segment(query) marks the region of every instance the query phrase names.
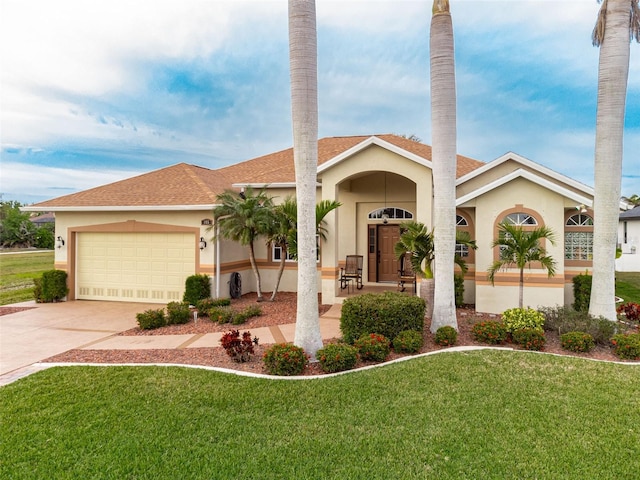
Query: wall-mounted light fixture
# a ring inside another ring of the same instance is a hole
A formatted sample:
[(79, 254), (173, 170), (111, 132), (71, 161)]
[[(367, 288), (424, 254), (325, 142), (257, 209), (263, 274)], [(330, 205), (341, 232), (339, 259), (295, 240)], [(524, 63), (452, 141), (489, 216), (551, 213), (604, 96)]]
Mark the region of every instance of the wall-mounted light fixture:
[(204, 238), (205, 237), (200, 237), (200, 241), (199, 244), (200, 250), (204, 250), (206, 248), (207, 244), (207, 243)]
[(57, 244), (57, 248), (61, 249), (65, 244), (65, 243), (64, 239), (60, 236), (57, 236), (56, 242)]
[(580, 213), (587, 213), (587, 209), (585, 205), (583, 204), (576, 206), (576, 209), (580, 211)]

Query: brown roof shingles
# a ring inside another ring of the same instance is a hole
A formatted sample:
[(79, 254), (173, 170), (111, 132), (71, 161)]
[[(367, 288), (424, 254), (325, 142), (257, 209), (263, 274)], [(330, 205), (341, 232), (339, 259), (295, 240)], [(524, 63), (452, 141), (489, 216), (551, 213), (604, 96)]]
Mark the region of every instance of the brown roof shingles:
[[(33, 206), (40, 207), (99, 207), (120, 206), (143, 207), (189, 205), (215, 205), (217, 194), (237, 183), (255, 183), (260, 184), (293, 183), (295, 179), (293, 148), (280, 151), (216, 170), (182, 163), (113, 183), (39, 203)], [(329, 137), (318, 140), (318, 163), (319, 166), (371, 137), (369, 136), (352, 136), (350, 137)], [(427, 160), (431, 160), (431, 147), (396, 135), (374, 135), (381, 139)], [(457, 160), (457, 177), (464, 175), (485, 164), (470, 158), (458, 155)]]

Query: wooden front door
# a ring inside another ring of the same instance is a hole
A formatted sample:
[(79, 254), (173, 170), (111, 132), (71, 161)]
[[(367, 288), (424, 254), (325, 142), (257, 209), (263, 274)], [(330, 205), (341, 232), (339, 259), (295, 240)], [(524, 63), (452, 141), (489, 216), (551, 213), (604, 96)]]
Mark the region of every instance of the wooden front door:
[(394, 248), (399, 239), (399, 225), (377, 225), (377, 244), (378, 250), (377, 273), (378, 271), (377, 280), (380, 282), (393, 281), (397, 281), (399, 268), (398, 261), (394, 253)]

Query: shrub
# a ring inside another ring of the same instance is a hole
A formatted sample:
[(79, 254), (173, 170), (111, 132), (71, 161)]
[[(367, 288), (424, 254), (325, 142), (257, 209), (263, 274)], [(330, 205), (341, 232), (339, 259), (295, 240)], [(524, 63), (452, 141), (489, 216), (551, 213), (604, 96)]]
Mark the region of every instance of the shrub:
[(585, 274), (578, 275), (573, 278), (574, 301), (573, 308), (577, 311), (582, 311), (587, 312), (589, 309), (592, 281), (592, 276), (585, 273)]
[(640, 333), (633, 334), (615, 334), (611, 340), (611, 344), (614, 348), (614, 352), (620, 359), (636, 360), (640, 360)]
[(424, 342), (422, 333), (414, 330), (406, 330), (399, 333), (393, 340), (393, 347), (396, 352), (401, 353), (409, 353), (409, 354), (418, 352), (422, 347)]
[(545, 319), (544, 314), (531, 308), (513, 308), (503, 312), (502, 317), (502, 321), (508, 333), (512, 333), (520, 329), (526, 328), (537, 329), (543, 332), (543, 327)]
[(370, 334), (366, 334), (360, 337), (354, 344), (362, 360), (367, 361), (376, 361), (380, 362), (386, 359), (390, 352), (390, 341), (383, 335), (372, 333)]
[(617, 311), (618, 314), (624, 314), (629, 321), (637, 322), (640, 321), (640, 304), (631, 302), (618, 306)]
[(252, 340), (250, 331), (243, 332), (241, 339), (239, 330), (232, 330), (226, 333), (221, 337), (220, 342), (226, 353), (235, 361), (240, 363), (249, 361), (254, 353), (254, 349), (253, 344), (257, 345), (258, 341), (257, 337)]
[(213, 307), (209, 309), (209, 317), (211, 321), (216, 322), (220, 324), (230, 323), (234, 316), (233, 310), (229, 307)]
[(190, 314), (189, 305), (185, 303), (181, 302), (170, 302), (167, 306), (167, 319), (166, 323), (169, 325), (176, 324), (184, 324), (188, 323), (191, 317)]
[(568, 332), (577, 331), (588, 333), (593, 337), (596, 344), (604, 345), (608, 345), (610, 338), (620, 330), (620, 326), (615, 322), (610, 321), (603, 317), (594, 317), (590, 315), (585, 311), (577, 311), (568, 306), (546, 307), (540, 310), (545, 316), (544, 330), (554, 331), (561, 335)]
[(437, 329), (435, 336), (435, 343), (441, 346), (454, 346), (457, 340), (457, 336), (458, 332), (454, 328), (450, 326), (444, 326)]
[(183, 297), (183, 301), (191, 305), (197, 306), (198, 301), (211, 297), (211, 285), (209, 276), (204, 274), (197, 274), (187, 277), (185, 284), (185, 291)]
[(232, 324), (237, 325), (244, 323), (249, 319), (258, 316), (262, 315), (262, 311), (260, 307), (256, 306), (249, 306), (242, 311), (234, 314), (231, 320)]
[(582, 353), (591, 351), (595, 346), (595, 342), (592, 335), (585, 332), (573, 331), (565, 333), (560, 336), (561, 344), (562, 348), (573, 352)]
[(154, 329), (162, 327), (166, 325), (166, 319), (164, 313), (164, 309), (150, 309), (136, 315), (136, 317), (139, 327), (144, 330)]
[(454, 274), (454, 279), (455, 303), (456, 307), (461, 307), (464, 303), (464, 276), (461, 274)]
[(303, 372), (308, 363), (309, 359), (303, 349), (292, 344), (284, 343), (274, 345), (267, 349), (263, 356), (264, 365), (269, 374), (284, 376), (299, 375)]
[(55, 245), (54, 235), (52, 231), (46, 227), (41, 227), (36, 230), (34, 238), (35, 242), (35, 247), (43, 249), (53, 249)]
[(366, 334), (377, 333), (393, 339), (401, 332), (405, 330), (422, 331), (424, 326), (425, 305), (424, 300), (418, 297), (411, 297), (395, 292), (386, 292), (381, 294), (365, 294), (347, 299), (343, 303), (340, 321), (340, 327), (344, 340), (348, 343), (353, 344), (355, 340)]
[(322, 371), (326, 373), (332, 373), (352, 369), (355, 365), (357, 361), (357, 349), (354, 347), (345, 343), (339, 343), (335, 344), (329, 344), (317, 351), (316, 356), (320, 364)]
[(37, 283), (34, 292), (34, 296), (37, 303), (47, 303), (59, 301), (67, 295), (69, 290), (67, 287), (67, 272), (60, 270), (49, 270), (44, 272)]
[(42, 279), (40, 278), (35, 278), (33, 279), (34, 285), (34, 291), (33, 291), (35, 303), (41, 303), (44, 301), (42, 297)]
[(513, 342), (527, 350), (531, 350), (538, 351), (543, 349), (546, 341), (543, 330), (540, 328), (531, 328), (527, 327), (518, 329), (512, 332), (512, 336)]
[(228, 306), (231, 304), (231, 300), (228, 298), (222, 298), (214, 299), (210, 297), (207, 297), (196, 302), (195, 306), (199, 314), (203, 316), (209, 316), (209, 310), (213, 307), (224, 306)]
[(472, 329), (472, 332), (474, 339), (482, 343), (495, 344), (501, 344), (505, 342), (507, 338), (507, 332), (504, 324), (494, 321), (486, 321), (475, 324)]

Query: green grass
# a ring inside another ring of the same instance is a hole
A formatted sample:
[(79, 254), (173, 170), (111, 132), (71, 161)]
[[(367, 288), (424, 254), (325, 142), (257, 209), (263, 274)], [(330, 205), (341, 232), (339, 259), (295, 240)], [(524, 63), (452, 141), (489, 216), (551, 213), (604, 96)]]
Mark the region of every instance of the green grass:
[(33, 300), (33, 290), (34, 286), (33, 279), (41, 276), (43, 272), (54, 268), (54, 251), (45, 251), (44, 252), (17, 254), (0, 254), (0, 305), (4, 305), (26, 301)]
[(616, 295), (623, 299), (625, 302), (631, 302), (640, 303), (640, 273), (636, 272), (616, 272)]
[(480, 351), (465, 353), (447, 353), (339, 377), (300, 381), (254, 379), (177, 367), (56, 367), (0, 388), (0, 478), (104, 478), (171, 479), (175, 478), (434, 479), (535, 478), (539, 479), (636, 478), (640, 467), (640, 411), (636, 401), (640, 396), (640, 367), (521, 352)]

